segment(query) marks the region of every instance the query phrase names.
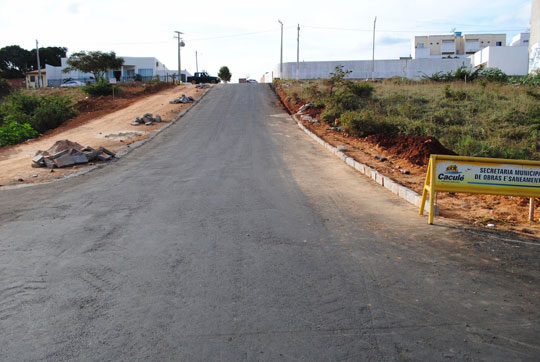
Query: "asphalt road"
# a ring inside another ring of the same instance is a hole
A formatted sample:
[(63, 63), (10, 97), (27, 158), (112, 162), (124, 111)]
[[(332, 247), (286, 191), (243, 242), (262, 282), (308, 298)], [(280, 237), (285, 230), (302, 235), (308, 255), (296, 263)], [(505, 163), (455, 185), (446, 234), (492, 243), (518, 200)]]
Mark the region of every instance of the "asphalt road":
[(355, 172), (303, 134), (283, 111), (268, 85), (243, 84), (218, 86), (186, 116), (150, 142), (111, 165), (80, 176), (49, 184), (0, 192), (0, 361), (540, 361), (540, 246), (535, 242), (463, 227), (438, 218), (432, 227), (409, 204)]

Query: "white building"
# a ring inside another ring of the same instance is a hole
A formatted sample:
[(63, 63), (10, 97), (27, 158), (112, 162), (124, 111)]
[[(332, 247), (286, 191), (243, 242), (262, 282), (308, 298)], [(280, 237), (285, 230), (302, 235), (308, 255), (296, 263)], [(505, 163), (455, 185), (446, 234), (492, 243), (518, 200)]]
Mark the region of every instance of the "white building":
[(513, 76), (522, 76), (528, 74), (529, 59), (528, 58), (528, 46), (511, 46), (509, 47), (487, 47), (477, 52), (473, 55), (469, 57), (473, 67), (496, 68), (502, 70), (505, 74)]
[(417, 36), (414, 37), (412, 45), (412, 55), (413, 59), (428, 58), (465, 58), (481, 50), (486, 47), (493, 46), (503, 47), (506, 46), (506, 34), (462, 34), (462, 32), (455, 32), (454, 34)]
[(524, 46), (528, 47), (529, 45), (530, 37), (530, 33), (520, 33), (515, 36), (512, 39), (510, 46)]
[[(159, 78), (161, 80), (172, 80), (173, 74), (178, 81), (178, 70), (170, 70), (155, 57), (129, 57), (119, 56), (124, 59), (124, 64), (119, 70), (121, 73), (121, 81), (132, 81), (138, 79), (146, 81)], [(61, 66), (56, 67), (54, 66), (46, 65), (47, 79), (47, 86), (58, 86), (68, 79), (80, 80), (85, 82), (94, 80), (93, 74), (77, 71), (71, 71), (65, 74), (63, 71), (67, 66), (67, 58), (61, 58)], [(182, 70), (183, 76), (186, 77), (190, 75), (186, 70)], [(113, 70), (111, 70), (108, 75), (109, 78), (114, 78)]]

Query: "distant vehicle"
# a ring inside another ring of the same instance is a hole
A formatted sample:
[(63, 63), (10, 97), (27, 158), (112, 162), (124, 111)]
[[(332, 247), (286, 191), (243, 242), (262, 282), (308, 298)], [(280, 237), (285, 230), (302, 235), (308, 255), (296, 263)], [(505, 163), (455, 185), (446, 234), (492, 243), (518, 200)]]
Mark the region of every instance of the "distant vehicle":
[(187, 77), (187, 82), (191, 82), (193, 84), (206, 83), (210, 83), (214, 84), (222, 82), (220, 81), (222, 80), (218, 77), (211, 76), (206, 72), (196, 72), (193, 76)]
[(75, 80), (70, 80), (60, 85), (60, 87), (75, 87), (84, 86), (85, 84), (84, 82)]
[(248, 78), (247, 83), (256, 83), (258, 82), (254, 79), (249, 79)]

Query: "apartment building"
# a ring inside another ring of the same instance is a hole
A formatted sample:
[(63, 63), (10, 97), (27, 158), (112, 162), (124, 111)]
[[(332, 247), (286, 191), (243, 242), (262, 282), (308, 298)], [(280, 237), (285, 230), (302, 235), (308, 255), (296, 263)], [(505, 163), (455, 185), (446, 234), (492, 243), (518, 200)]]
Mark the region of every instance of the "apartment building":
[(453, 34), (441, 35), (415, 36), (413, 44), (412, 55), (414, 59), (427, 58), (456, 58), (467, 57), (489, 46), (506, 46), (506, 34), (462, 34), (460, 31)]

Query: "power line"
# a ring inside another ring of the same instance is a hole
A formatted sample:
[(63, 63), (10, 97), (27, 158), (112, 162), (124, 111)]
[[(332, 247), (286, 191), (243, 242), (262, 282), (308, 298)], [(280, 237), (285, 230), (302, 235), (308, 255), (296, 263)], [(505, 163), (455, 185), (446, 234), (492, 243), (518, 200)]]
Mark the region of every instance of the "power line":
[[(326, 30), (344, 31), (361, 32), (367, 32), (371, 33), (373, 31), (372, 29), (352, 28), (345, 28), (327, 27), (304, 25), (301, 27), (308, 28)], [(448, 30), (440, 30), (442, 29), (434, 30), (388, 30), (382, 29), (378, 32), (393, 33), (448, 33)], [(472, 33), (478, 33), (505, 32), (522, 31), (529, 28), (523, 27), (524, 28), (506, 29), (502, 29), (480, 30), (467, 30), (467, 32)]]

